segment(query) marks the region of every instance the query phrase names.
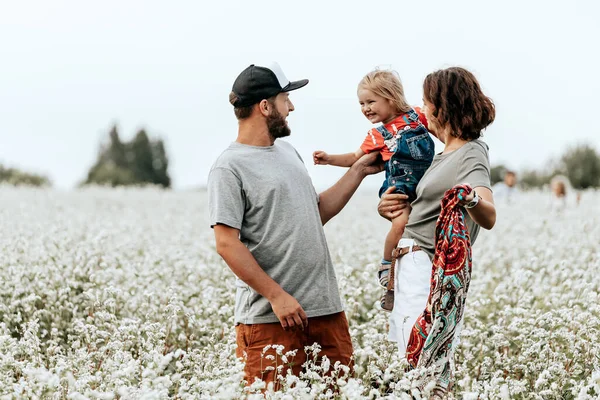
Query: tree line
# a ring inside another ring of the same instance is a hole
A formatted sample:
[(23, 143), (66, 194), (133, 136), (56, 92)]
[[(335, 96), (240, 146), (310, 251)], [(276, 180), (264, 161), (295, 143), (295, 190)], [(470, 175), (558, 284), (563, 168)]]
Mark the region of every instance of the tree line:
[[(525, 189), (538, 188), (548, 185), (553, 177), (557, 175), (562, 175), (568, 178), (573, 188), (577, 189), (600, 188), (600, 155), (596, 149), (591, 145), (586, 143), (582, 143), (566, 149), (562, 156), (556, 160), (549, 160), (544, 167), (540, 169), (527, 169), (517, 172), (519, 184)], [(503, 180), (504, 173), (508, 170), (503, 164), (496, 165), (491, 168), (491, 180), (493, 184)]]
[[(132, 140), (123, 142), (115, 125), (108, 134), (108, 140), (100, 145), (96, 161), (88, 171), (86, 177), (78, 186), (93, 184), (111, 186), (144, 185), (148, 184), (159, 185), (166, 188), (171, 187), (171, 179), (168, 172), (169, 161), (162, 138), (150, 139), (145, 130), (139, 130)], [(14, 168), (6, 168), (0, 165), (0, 183), (7, 183), (17, 185), (51, 186), (51, 181), (47, 176), (25, 172)]]
[[(169, 162), (163, 140), (159, 138), (151, 139), (144, 129), (139, 130), (132, 140), (125, 142), (121, 140), (116, 125), (109, 131), (107, 141), (100, 144), (97, 159), (80, 185), (98, 184), (112, 186), (143, 185), (148, 184), (159, 185), (166, 188), (172, 187), (168, 169)], [(566, 149), (560, 159), (549, 161), (542, 169), (527, 169), (517, 172), (520, 184), (525, 189), (542, 187), (548, 184), (553, 176), (560, 174), (568, 177), (572, 186), (576, 189), (600, 188), (600, 154), (591, 144), (583, 143)], [(46, 176), (25, 172), (18, 169), (5, 167), (0, 164), (0, 182), (17, 185), (51, 186), (51, 180)], [(504, 174), (508, 169), (505, 165), (500, 164), (491, 167), (491, 178), (492, 184), (502, 181)]]
[(95, 184), (115, 186), (121, 186), (145, 184), (153, 184), (167, 187), (171, 187), (171, 180), (168, 171), (168, 159), (162, 139), (150, 140), (145, 130), (140, 130), (130, 142), (123, 142), (120, 138), (117, 130), (114, 126), (109, 133), (109, 139), (108, 144), (101, 145), (96, 162), (87, 173), (87, 177), (83, 185)]

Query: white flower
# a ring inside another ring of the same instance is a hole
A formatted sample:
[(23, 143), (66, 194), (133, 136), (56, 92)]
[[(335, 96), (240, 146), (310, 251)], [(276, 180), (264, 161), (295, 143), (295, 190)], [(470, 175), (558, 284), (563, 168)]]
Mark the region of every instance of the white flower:
[[(249, 387), (239, 384), (244, 377), (244, 356), (238, 361), (234, 311), (235, 278), (215, 250), (214, 237), (206, 214), (207, 198), (205, 191), (171, 192), (148, 188), (84, 188), (71, 192), (0, 186), (0, 215), (5, 230), (0, 238), (0, 386), (10, 398), (125, 399), (264, 399), (263, 390), (273, 399), (333, 398), (334, 387), (344, 399), (428, 397), (419, 393), (418, 370), (405, 372), (406, 361), (398, 356), (396, 344), (387, 341), (388, 315), (375, 309), (382, 291), (374, 278), (388, 222), (373, 215), (373, 196), (356, 194), (344, 212), (324, 226), (354, 346), (354, 375), (348, 375), (349, 367), (327, 359), (318, 343), (296, 350), (262, 342), (262, 370), (279, 372), (278, 386), (249, 378)], [(580, 400), (595, 398), (600, 391), (600, 373), (594, 354), (600, 354), (600, 253), (597, 239), (600, 235), (600, 191), (584, 192), (581, 203), (560, 215), (546, 215), (547, 192), (522, 193), (518, 206), (497, 204), (498, 221), (492, 231), (481, 231), (473, 250), (473, 268), (461, 336), (454, 363), (454, 398), (480, 399), (572, 396)], [(298, 377), (289, 374), (289, 364), (301, 362), (297, 354), (307, 355), (306, 373)], [(253, 341), (256, 336), (251, 334), (241, 339)]]

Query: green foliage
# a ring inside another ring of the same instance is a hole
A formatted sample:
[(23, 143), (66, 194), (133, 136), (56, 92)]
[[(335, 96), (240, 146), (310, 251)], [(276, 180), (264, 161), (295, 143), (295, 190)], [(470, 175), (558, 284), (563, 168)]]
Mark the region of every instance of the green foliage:
[(530, 169), (522, 171), (518, 178), (518, 182), (525, 188), (537, 188), (542, 187), (549, 184), (553, 174), (545, 173), (545, 172)]
[(45, 176), (29, 173), (24, 172), (20, 170), (13, 168), (6, 168), (0, 164), (0, 183), (6, 183), (14, 185), (42, 186), (51, 186), (50, 180)]
[(504, 173), (505, 173), (507, 169), (503, 164), (501, 164), (491, 167), (490, 174), (491, 184), (494, 185), (499, 182), (502, 182), (504, 177)]
[[(567, 149), (559, 160), (550, 160), (541, 169), (527, 169), (520, 172), (517, 176), (519, 185), (526, 189), (531, 188), (538, 188), (549, 184), (553, 176), (558, 175), (565, 175), (574, 189), (600, 188), (600, 155), (592, 145), (585, 143)], [(492, 166), (490, 172), (492, 185), (502, 180), (506, 168), (503, 164)]]
[(589, 144), (580, 144), (567, 150), (562, 157), (560, 161), (560, 172), (567, 176), (572, 186), (577, 189), (595, 188), (600, 187), (600, 156), (596, 150)]
[(163, 141), (159, 139), (152, 141), (144, 130), (140, 130), (130, 142), (121, 142), (116, 127), (113, 127), (109, 134), (110, 139), (108, 145), (101, 146), (96, 164), (89, 170), (87, 178), (84, 184), (98, 184), (115, 186), (143, 184), (154, 184), (170, 188), (171, 181), (168, 172), (168, 160)]

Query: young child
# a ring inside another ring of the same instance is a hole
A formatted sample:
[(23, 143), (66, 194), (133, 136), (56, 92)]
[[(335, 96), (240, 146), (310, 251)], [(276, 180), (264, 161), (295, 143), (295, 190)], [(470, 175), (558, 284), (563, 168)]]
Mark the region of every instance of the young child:
[[(366, 75), (359, 83), (357, 93), (362, 112), (368, 120), (374, 124), (381, 123), (381, 125), (369, 131), (362, 145), (356, 152), (344, 154), (329, 154), (323, 151), (314, 151), (313, 160), (315, 164), (349, 167), (366, 153), (379, 152), (385, 164), (386, 177), (379, 191), (379, 197), (390, 187), (394, 187), (394, 193), (402, 193), (407, 195), (410, 203), (416, 198), (416, 186), (431, 163), (434, 155), (434, 144), (427, 129), (427, 120), (418, 108), (413, 109), (406, 101), (402, 84), (395, 71), (375, 70)], [(383, 256), (378, 274), (379, 281), (382, 286), (387, 287), (393, 251), (402, 236), (408, 217), (409, 210), (392, 220), (392, 227), (386, 238)], [(381, 300), (382, 309), (391, 311), (390, 305), (385, 306), (384, 295)]]

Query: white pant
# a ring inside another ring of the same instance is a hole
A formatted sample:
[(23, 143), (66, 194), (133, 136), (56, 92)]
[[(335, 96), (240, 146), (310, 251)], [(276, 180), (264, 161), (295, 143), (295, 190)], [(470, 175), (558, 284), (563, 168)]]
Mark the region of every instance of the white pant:
[[(395, 268), (395, 292), (394, 307), (390, 315), (389, 332), (389, 340), (397, 342), (399, 353), (402, 358), (405, 354), (411, 331), (419, 315), (424, 311), (430, 291), (430, 282), (432, 270), (432, 262), (424, 251), (410, 252), (401, 257)], [(402, 238), (397, 246), (402, 247), (412, 247), (415, 243), (413, 239), (406, 239)]]

